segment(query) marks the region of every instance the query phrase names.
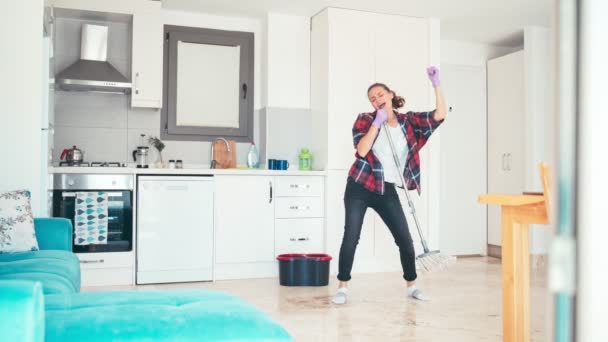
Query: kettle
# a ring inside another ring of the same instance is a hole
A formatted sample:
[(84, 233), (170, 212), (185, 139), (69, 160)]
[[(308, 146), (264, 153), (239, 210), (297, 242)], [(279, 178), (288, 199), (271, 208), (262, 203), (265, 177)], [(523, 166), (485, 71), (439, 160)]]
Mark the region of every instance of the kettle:
[(60, 159), (63, 160), (65, 159), (68, 163), (74, 163), (83, 162), (83, 152), (74, 145), (73, 148), (69, 149), (64, 149), (61, 154)]

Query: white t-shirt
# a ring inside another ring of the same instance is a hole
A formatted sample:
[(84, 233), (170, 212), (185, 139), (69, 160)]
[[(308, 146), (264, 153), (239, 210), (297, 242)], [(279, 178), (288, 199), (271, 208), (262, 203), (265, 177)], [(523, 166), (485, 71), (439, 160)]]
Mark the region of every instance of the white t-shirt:
[[(386, 134), (382, 128), (379, 133), (379, 135), (372, 147), (372, 151), (382, 165), (384, 173), (384, 181), (400, 186), (402, 185), (400, 175), (396, 173), (396, 168), (394, 160)], [(387, 124), (386, 126), (391, 137), (402, 168), (398, 171), (403, 173), (403, 167), (404, 167), (408, 152), (408, 145), (405, 137), (400, 125), (393, 127)]]

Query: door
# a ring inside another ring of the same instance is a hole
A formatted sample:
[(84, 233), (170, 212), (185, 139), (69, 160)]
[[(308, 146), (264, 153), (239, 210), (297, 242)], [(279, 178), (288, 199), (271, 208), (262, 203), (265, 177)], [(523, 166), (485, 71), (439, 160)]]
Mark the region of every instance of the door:
[(215, 218), (216, 240), (216, 263), (232, 263), (273, 262), (274, 258), (274, 179), (270, 176), (246, 176), (242, 175), (230, 176), (216, 176), (216, 194), (215, 199), (216, 207)]
[(154, 176), (142, 176), (138, 178), (137, 231), (137, 284), (212, 280), (213, 236), (213, 202), (214, 186), (212, 177)]
[(441, 128), (442, 140), (440, 152), (441, 163), (440, 180), (441, 187), (440, 198), (440, 248), (442, 252), (452, 255), (474, 255), (486, 253), (487, 235), (487, 213), (485, 207), (477, 203), (478, 196), (487, 192), (487, 131), (485, 70), (481, 67), (445, 65), (442, 68), (442, 84), (449, 111), (448, 118)]
[[(524, 103), (525, 99), (524, 78), (524, 56), (523, 50), (488, 61), (487, 66), (488, 150), (488, 193), (521, 194), (524, 190), (525, 181), (524, 164), (524, 128), (525, 122)], [(501, 246), (501, 215), (499, 206), (488, 206), (488, 244), (497, 246)]]

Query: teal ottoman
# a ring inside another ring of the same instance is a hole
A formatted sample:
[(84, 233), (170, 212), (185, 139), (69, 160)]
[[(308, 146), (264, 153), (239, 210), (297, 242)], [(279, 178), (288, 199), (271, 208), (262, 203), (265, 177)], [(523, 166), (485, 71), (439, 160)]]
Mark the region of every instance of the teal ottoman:
[(90, 342), (101, 341), (293, 341), (288, 333), (268, 316), (256, 308), (233, 296), (221, 292), (205, 290), (175, 290), (171, 291), (141, 291), (99, 292), (51, 295), (45, 295), (45, 342), (85, 341)]

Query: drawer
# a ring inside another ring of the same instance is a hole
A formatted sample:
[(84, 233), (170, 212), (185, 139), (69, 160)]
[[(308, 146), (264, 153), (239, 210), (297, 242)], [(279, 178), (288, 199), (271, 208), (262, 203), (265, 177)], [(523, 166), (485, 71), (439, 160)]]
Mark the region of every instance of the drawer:
[(134, 263), (134, 256), (132, 252), (116, 252), (112, 253), (76, 253), (80, 261), (81, 269), (112, 268), (129, 268), (133, 267)]
[(322, 197), (277, 197), (275, 200), (275, 218), (305, 218), (314, 217), (316, 218), (323, 217), (323, 201)]
[(324, 241), (323, 218), (313, 218), (311, 219), (279, 219), (275, 220), (275, 255), (289, 253), (324, 253)]
[(279, 197), (306, 196), (323, 196), (324, 178), (319, 176), (276, 176), (276, 196)]
[(96, 269), (85, 269), (81, 270), (81, 287), (98, 286), (106, 286), (129, 285), (134, 285), (134, 273), (133, 268), (100, 268)]

